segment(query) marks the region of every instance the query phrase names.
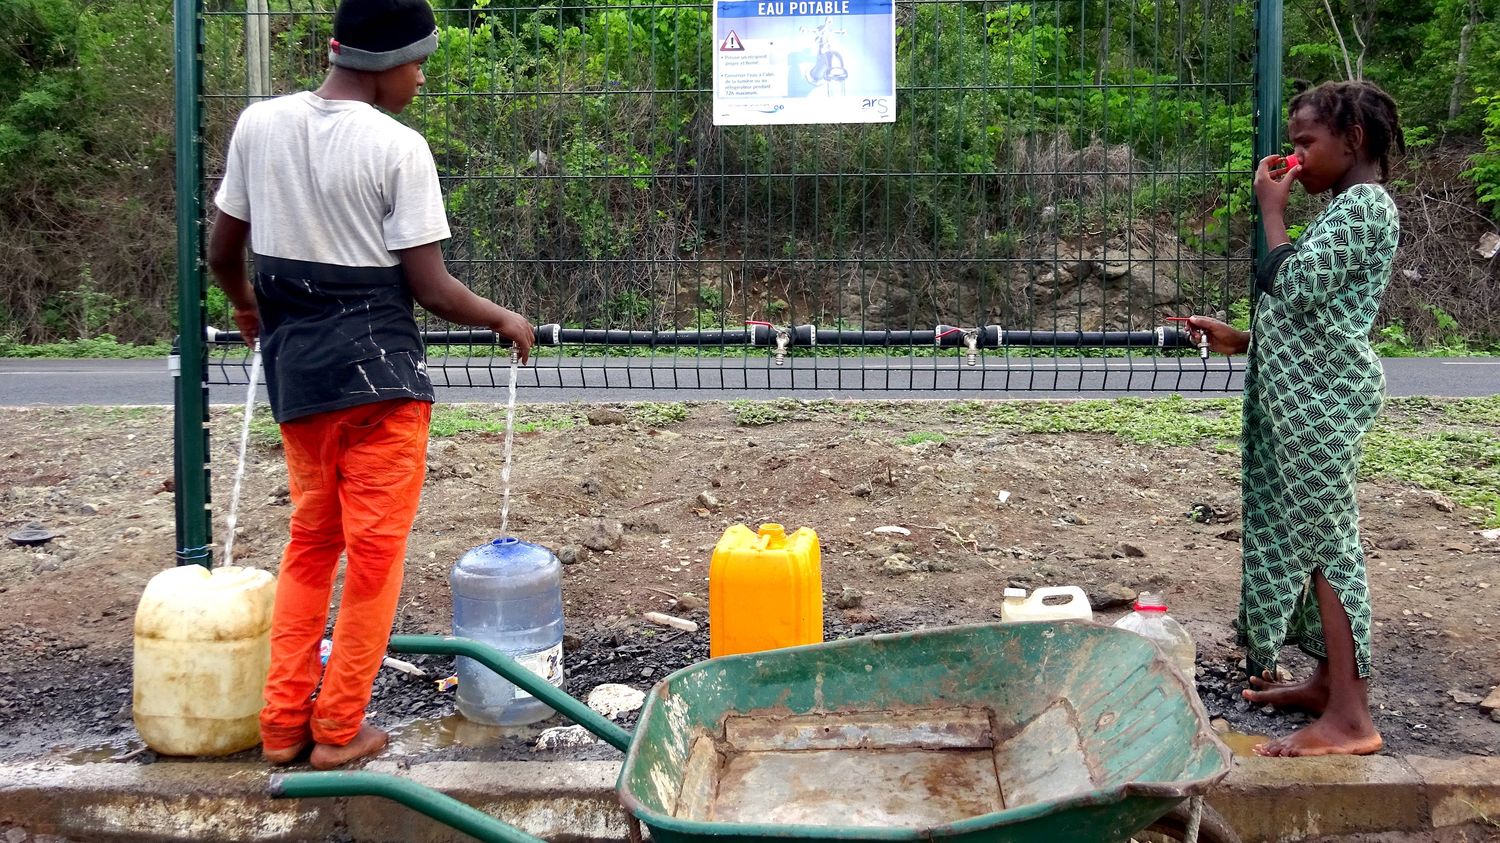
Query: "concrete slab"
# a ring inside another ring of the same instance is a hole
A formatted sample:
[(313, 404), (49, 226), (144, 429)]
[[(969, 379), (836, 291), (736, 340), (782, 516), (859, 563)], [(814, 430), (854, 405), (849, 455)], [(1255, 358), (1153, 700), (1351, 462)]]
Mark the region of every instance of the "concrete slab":
[[(401, 776), (444, 793), (531, 834), (556, 843), (581, 843), (585, 841), (621, 841), (627, 838), (626, 815), (613, 790), (620, 765), (612, 762), (441, 762), (418, 765), (405, 769), (392, 762), (377, 762), (366, 766), (366, 771)], [(349, 800), (345, 812), (347, 834), (360, 843), (470, 843), (470, 838), (410, 810), (383, 799), (366, 797)]]
[(148, 765), (102, 763), (64, 766), (44, 763), (0, 766), (0, 827), (11, 826), (37, 834), (92, 841), (290, 841), (325, 840), (335, 837), (335, 814), (311, 803), (272, 802), (264, 795), (270, 771), (262, 764), (163, 761)]
[[(0, 843), (38, 843), (60, 841), (227, 843), (234, 841), (389, 843), (447, 843), (467, 839), (393, 802), (375, 798), (278, 801), (267, 797), (269, 770), (261, 764), (162, 761), (150, 765), (33, 763), (0, 766)], [(1391, 833), (1407, 835), (1403, 840), (1480, 840), (1500, 830), (1500, 758), (1474, 757), (1451, 760), (1379, 756), (1374, 758), (1238, 759), (1235, 770), (1209, 801), (1250, 843), (1340, 839), (1384, 842)], [(436, 762), (404, 768), (397, 762), (376, 762), (365, 769), (402, 776), (444, 792), (541, 838), (562, 843), (617, 843), (626, 839), (625, 815), (616, 802), (614, 787), (617, 762)]]
[(1474, 823), (1489, 824), (1500, 838), (1500, 758), (1471, 756), (1457, 759), (1408, 758), (1409, 762), (1422, 781), (1430, 803), (1432, 825), (1437, 829)]
[(1332, 757), (1291, 759), (1236, 757), (1236, 767), (1221, 787), (1209, 797), (1209, 803), (1238, 831), (1245, 843), (1268, 843), (1340, 835), (1396, 831), (1416, 831), (1430, 828), (1430, 808), (1419, 775), (1404, 759), (1385, 756), (1360, 758)]

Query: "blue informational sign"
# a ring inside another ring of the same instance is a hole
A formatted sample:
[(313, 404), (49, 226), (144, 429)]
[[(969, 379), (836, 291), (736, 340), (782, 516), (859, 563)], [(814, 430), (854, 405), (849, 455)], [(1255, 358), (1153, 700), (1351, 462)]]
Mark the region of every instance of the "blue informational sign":
[(715, 57), (714, 66), (714, 125), (742, 125), (893, 122), (895, 117), (895, 29), (893, 0), (720, 0), (714, 4)]

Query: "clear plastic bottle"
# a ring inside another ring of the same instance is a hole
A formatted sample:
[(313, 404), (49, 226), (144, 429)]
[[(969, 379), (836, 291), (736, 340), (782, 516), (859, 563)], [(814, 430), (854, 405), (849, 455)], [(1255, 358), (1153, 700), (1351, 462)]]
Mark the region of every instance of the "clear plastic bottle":
[[(500, 538), (467, 552), (455, 565), (450, 575), (453, 598), (453, 635), (471, 639), (496, 647), (559, 688), (563, 681), (563, 615), (560, 562), (548, 549), (513, 538)], [(463, 657), (457, 659), (457, 709), (467, 719), (487, 725), (523, 725), (545, 719), (553, 714), (549, 707), (482, 665)]]
[(1190, 635), (1182, 625), (1167, 614), (1167, 606), (1162, 595), (1143, 593), (1139, 594), (1134, 606), (1134, 611), (1117, 621), (1113, 626), (1141, 635), (1156, 644), (1167, 660), (1181, 671), (1190, 684), (1194, 681), (1195, 671), (1196, 647)]

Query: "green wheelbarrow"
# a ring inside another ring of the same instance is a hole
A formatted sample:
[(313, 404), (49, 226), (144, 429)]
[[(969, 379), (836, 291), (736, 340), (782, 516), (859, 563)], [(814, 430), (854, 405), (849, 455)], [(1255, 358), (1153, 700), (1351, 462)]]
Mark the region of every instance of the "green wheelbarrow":
[[(469, 640), (430, 636), (394, 636), (390, 647), (395, 652), (469, 656), (626, 753), (617, 786), (621, 804), (660, 843), (770, 843), (774, 841), (1064, 841), (1118, 843), (1151, 829), (1170, 840), (1197, 837), (1198, 812), (1187, 818), (1185, 799), (1200, 797), (1229, 773), (1232, 759), (1187, 682), (1146, 639), (1125, 631), (1084, 623), (1060, 622), (952, 627), (844, 640), (796, 648), (712, 659), (666, 676), (649, 694), (633, 736), (492, 648)], [(289, 798), (370, 795), (390, 798), (482, 840), (534, 843), (534, 838), (447, 796), (395, 776), (356, 772), (286, 774), (272, 777), (272, 795)], [(1221, 820), (1205, 821), (1201, 840), (1233, 839)]]

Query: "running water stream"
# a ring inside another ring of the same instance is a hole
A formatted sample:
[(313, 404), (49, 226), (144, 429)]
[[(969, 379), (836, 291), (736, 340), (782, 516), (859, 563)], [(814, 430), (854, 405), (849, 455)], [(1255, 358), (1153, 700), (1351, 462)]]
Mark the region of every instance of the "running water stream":
[(508, 536), (508, 517), (510, 504), (512, 452), (518, 368), (518, 355), (514, 347), (511, 352), (502, 472), (502, 505), (500, 537)]
[(238, 507), (246, 468), (247, 447), (253, 410), (262, 363), (259, 339), (254, 346), (248, 389), (244, 407), (237, 465), (233, 480), (232, 489), (226, 524), (226, 535), (224, 547), (223, 564), (227, 566), (233, 564), (233, 549), (236, 535)]

